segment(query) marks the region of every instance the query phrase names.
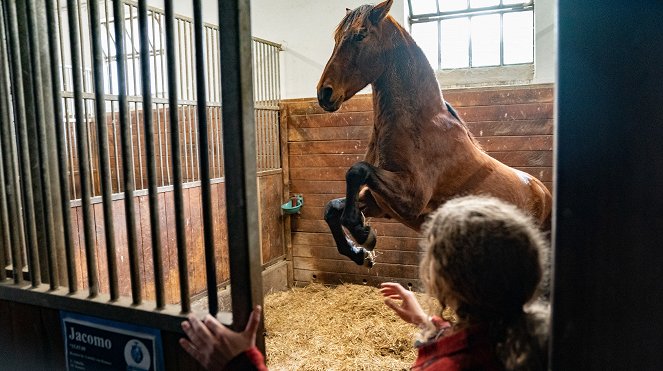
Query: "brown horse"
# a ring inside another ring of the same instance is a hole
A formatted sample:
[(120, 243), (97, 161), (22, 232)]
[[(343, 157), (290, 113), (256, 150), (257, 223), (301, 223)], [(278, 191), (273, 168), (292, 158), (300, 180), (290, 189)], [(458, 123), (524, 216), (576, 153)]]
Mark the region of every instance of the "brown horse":
[[(335, 47), (317, 86), (318, 101), (322, 108), (330, 112), (338, 110), (341, 105), (370, 83), (372, 88), (374, 117), (373, 130), (364, 160), (351, 166), (346, 175), (346, 197), (330, 201), (325, 208), (325, 218), (330, 228), (339, 252), (360, 265), (372, 266), (376, 239), (374, 231), (364, 223), (362, 216), (393, 218), (415, 230), (419, 230), (427, 215), (448, 200), (459, 195), (476, 194), (492, 195), (512, 203), (529, 213), (546, 230), (550, 228), (552, 197), (546, 187), (535, 177), (505, 165), (484, 152), (453, 108), (444, 101), (434, 73), (424, 54), (411, 37), (388, 13), (394, 0), (389, 0), (374, 6), (365, 5), (348, 12), (335, 31)], [(352, 239), (346, 237), (343, 227), (350, 233)]]

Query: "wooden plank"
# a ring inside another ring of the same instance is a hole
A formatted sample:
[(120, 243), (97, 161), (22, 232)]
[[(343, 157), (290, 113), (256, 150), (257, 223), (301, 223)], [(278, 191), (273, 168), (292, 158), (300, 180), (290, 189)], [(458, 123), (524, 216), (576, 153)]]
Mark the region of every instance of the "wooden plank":
[(291, 169), (290, 174), (291, 179), (296, 180), (314, 180), (325, 181), (332, 180), (343, 181), (348, 170), (348, 167), (342, 166), (344, 167), (329, 167), (307, 168), (295, 168)]
[(461, 118), (466, 122), (489, 121), (503, 121), (522, 120), (549, 119), (553, 119), (553, 103), (533, 103), (529, 104), (520, 104), (500, 106), (482, 106), (462, 107), (457, 110)]
[(288, 132), (288, 141), (291, 142), (309, 141), (324, 140), (347, 140), (354, 139), (365, 140), (370, 137), (372, 129), (370, 126), (349, 126), (347, 127), (332, 127), (310, 128), (291, 128)]
[[(369, 224), (374, 230), (378, 237), (398, 237), (419, 238), (421, 237), (419, 233), (400, 223), (396, 222), (386, 223), (374, 221), (377, 220), (385, 220), (383, 219), (373, 219)], [(324, 220), (313, 220), (309, 219), (293, 218), (292, 226), (292, 230), (299, 232), (322, 233), (330, 233), (328, 226)]]
[(259, 177), (261, 184), (261, 198), (262, 200), (260, 209), (262, 224), (263, 264), (284, 256), (285, 252), (283, 245), (283, 237), (281, 209), (280, 210), (282, 190), (281, 173)]
[(552, 151), (499, 151), (495, 152), (486, 152), (491, 156), (509, 166), (515, 167), (528, 166), (538, 167), (545, 166), (552, 166)]
[(222, 263), (222, 274), (219, 282), (229, 280), (229, 256), (228, 237), (226, 204), (225, 183), (219, 183), (219, 196), (218, 201), (219, 205), (220, 231), (220, 239), (221, 243), (219, 253)]
[(346, 188), (345, 181), (319, 181), (297, 180), (293, 180), (291, 184), (291, 191), (293, 194), (300, 193), (304, 194), (313, 193), (338, 193), (345, 192)]
[(169, 284), (169, 277), (171, 268), (168, 256), (169, 250), (168, 230), (165, 194), (167, 192), (162, 192), (157, 195), (159, 208), (158, 208), (160, 232), (160, 241), (162, 252), (162, 258), (161, 260), (164, 284), (164, 291), (166, 303), (171, 303), (171, 299), (173, 296), (172, 289)]
[(486, 136), (498, 136), (521, 135), (552, 135), (554, 132), (554, 119), (537, 119), (535, 120), (522, 120), (500, 121), (488, 121), (468, 122), (466, 123), (472, 134), (477, 137)]
[(79, 269), (81, 280), (79, 283), (79, 289), (87, 289), (88, 287), (87, 260), (86, 259), (85, 244), (83, 220), (83, 216), (82, 207), (76, 207), (76, 223), (78, 227), (79, 233), (79, 246), (77, 254), (79, 258)]
[(167, 245), (167, 252), (166, 256), (168, 261), (168, 270), (165, 281), (168, 290), (171, 294), (168, 302), (173, 303), (180, 303), (179, 276), (180, 272), (178, 267), (177, 258), (177, 250), (176, 227), (174, 205), (174, 191), (163, 192), (164, 198), (165, 212), (166, 216)]
[(102, 203), (92, 204), (93, 211), (95, 236), (96, 243), (97, 267), (99, 287), (100, 292), (105, 293), (109, 293), (109, 288), (108, 265), (106, 251), (106, 244), (104, 222), (103, 207)]
[[(304, 98), (306, 99), (290, 100), (286, 100), (282, 103), (289, 106), (290, 115), (294, 116), (299, 115), (305, 115), (327, 113), (318, 104), (316, 99), (312, 98)], [(372, 110), (372, 96), (368, 94), (363, 94), (361, 95), (357, 95), (342, 104), (342, 105), (337, 112), (363, 112)]]
[(294, 142), (289, 144), (289, 151), (290, 155), (300, 155), (323, 154), (364, 154), (366, 151), (368, 140), (345, 140), (323, 141), (301, 142)]
[(546, 150), (551, 151), (553, 148), (553, 139), (552, 135), (542, 135), (538, 136), (496, 136), (476, 137), (482, 148), (486, 151), (507, 151), (514, 150), (518, 151), (535, 150)]
[[(375, 249), (391, 250), (418, 251), (420, 238), (397, 237), (385, 236), (379, 239)], [(292, 241), (294, 245), (314, 245), (335, 246), (333, 239), (330, 233), (320, 233), (298, 232), (294, 231)]]
[(329, 259), (319, 259), (300, 257), (295, 256), (293, 259), (295, 269), (315, 270), (327, 272), (342, 272), (354, 274), (362, 274), (374, 276), (393, 277), (399, 277), (408, 279), (418, 279), (419, 275), (419, 269), (418, 265), (386, 264), (377, 264), (371, 269), (356, 264), (352, 261), (342, 256), (343, 260)]
[(476, 88), (451, 89), (443, 91), (444, 99), (455, 107), (474, 106), (504, 105), (530, 103), (546, 103), (554, 101), (554, 92), (552, 84), (543, 84), (541, 85), (536, 85), (512, 87)]
[(121, 296), (131, 296), (131, 288), (129, 268), (128, 245), (126, 224), (125, 207), (124, 200), (115, 200), (113, 203), (113, 213), (115, 232), (118, 281), (118, 289)]
[(193, 274), (191, 282), (191, 296), (203, 292), (207, 289), (206, 282), (205, 260), (204, 251), (204, 239), (202, 221), (201, 191), (199, 187), (188, 188), (189, 200), (191, 239), (191, 248), (189, 252), (189, 267), (193, 267)]
[(289, 158), (291, 168), (326, 167), (349, 167), (353, 164), (364, 159), (364, 155), (342, 154), (325, 154), (321, 155), (312, 156), (302, 155), (291, 155)]
[[(376, 264), (391, 264), (414, 265), (418, 265), (423, 255), (423, 253), (418, 252), (394, 250), (376, 250)], [(299, 245), (293, 245), (293, 256), (300, 257), (304, 257), (320, 259), (342, 260), (347, 259), (340, 254), (335, 246), (321, 246)]]
[(372, 126), (374, 117), (371, 106), (368, 111), (354, 112), (341, 112), (299, 115), (290, 116), (290, 129), (301, 128), (332, 127), (363, 126)]
[(156, 300), (156, 292), (154, 276), (154, 268), (152, 244), (151, 240), (152, 236), (150, 217), (149, 196), (147, 195), (135, 198), (140, 209), (140, 230), (139, 237), (142, 243), (141, 255), (142, 261), (141, 261), (144, 298), (148, 300)]

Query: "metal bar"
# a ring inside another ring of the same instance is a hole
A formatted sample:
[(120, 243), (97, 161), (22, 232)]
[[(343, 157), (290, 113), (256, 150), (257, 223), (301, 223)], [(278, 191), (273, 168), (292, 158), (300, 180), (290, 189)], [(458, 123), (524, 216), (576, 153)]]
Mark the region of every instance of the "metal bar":
[(68, 198), (73, 199), (78, 199), (76, 189), (75, 169), (74, 160), (74, 147), (77, 147), (76, 141), (74, 137), (74, 132), (69, 123), (69, 99), (65, 98), (64, 100), (65, 114), (66, 146), (72, 150), (68, 151), (69, 155), (68, 161), (69, 163), (69, 172), (71, 179), (71, 190), (67, 191), (71, 193)]
[[(221, 60), (224, 156), (233, 160), (225, 164), (227, 217), (230, 272), (233, 320), (232, 327), (236, 330), (243, 330), (254, 305), (262, 303), (262, 286), (259, 232), (254, 226), (258, 225), (255, 153), (255, 133), (253, 99), (249, 0), (219, 1), (219, 21), (224, 27), (221, 37)], [(258, 331), (257, 346), (264, 351), (264, 339), (262, 331)]]
[[(90, 117), (88, 111), (88, 107), (89, 99), (83, 98), (83, 102), (85, 123), (85, 131), (87, 139), (88, 148), (88, 152), (92, 157), (93, 151), (93, 138), (90, 132)], [(90, 156), (89, 167), (91, 186), (91, 195), (94, 196), (98, 195), (96, 191), (95, 181), (96, 177), (94, 167), (94, 160)], [(85, 73), (82, 75), (85, 76)], [(85, 81), (85, 79), (82, 80)]]
[(64, 61), (65, 60), (64, 55), (64, 37), (61, 17), (60, 10), (61, 9), (60, 0), (56, 0), (57, 27), (57, 31), (59, 36), (60, 44), (59, 52), (60, 56), (61, 66), (61, 71), (62, 85), (64, 90), (68, 90), (68, 86), (66, 78), (66, 73)]
[(166, 85), (164, 79), (164, 75), (165, 75), (164, 71), (166, 70), (165, 65), (165, 60), (163, 52), (164, 46), (163, 40), (163, 36), (164, 32), (162, 28), (162, 18), (163, 18), (161, 13), (159, 13), (159, 41), (160, 49), (162, 52), (160, 60), (161, 70), (161, 85), (163, 90), (162, 93), (161, 98), (165, 97), (166, 89)]
[(116, 248), (112, 207), (113, 203), (112, 198), (112, 187), (110, 170), (109, 143), (104, 97), (105, 93), (103, 70), (103, 51), (101, 45), (100, 15), (97, 0), (88, 2), (92, 50), (95, 99), (95, 112), (97, 127), (101, 191), (102, 191), (105, 236), (110, 296), (111, 301), (116, 301), (119, 297), (118, 278), (116, 258)]
[[(19, 37), (19, 53), (22, 66), (22, 73), (19, 77), (22, 81), (23, 86), (25, 117), (25, 124), (27, 132), (27, 142), (30, 159), (30, 171), (32, 179), (32, 188), (33, 204), (28, 206), (33, 208), (35, 225), (43, 227), (46, 223), (44, 216), (44, 204), (41, 186), (42, 182), (42, 175), (40, 167), (40, 145), (37, 121), (41, 119), (41, 112), (38, 108), (35, 99), (34, 81), (36, 76), (32, 71), (33, 59), (30, 42), (30, 33), (28, 25), (27, 5), (24, 1), (16, 3), (16, 9)], [(40, 270), (40, 277), (48, 277), (46, 254), (42, 252), (48, 242), (45, 228), (36, 228), (36, 250), (28, 249), (27, 254), (28, 264), (31, 269), (36, 268)]]
[(35, 0), (27, 0), (25, 4), (25, 16), (27, 20), (29, 48), (32, 54), (31, 62), (33, 89), (33, 103), (35, 111), (35, 120), (34, 124), (37, 133), (38, 155), (39, 160), (37, 165), (41, 175), (41, 184), (36, 185), (41, 190), (42, 212), (45, 246), (41, 247), (45, 250), (44, 259), (39, 260), (47, 263), (40, 267), (43, 275), (48, 275), (49, 283), (52, 290), (60, 286), (57, 271), (57, 260), (55, 246), (55, 231), (52, 207), (52, 192), (49, 163), (44, 102), (42, 93), (44, 89), (41, 76), (40, 51), (48, 45), (40, 45), (38, 38), (38, 27), (36, 20)]
[[(189, 283), (187, 263), (183, 197), (181, 170), (180, 150), (177, 93), (176, 66), (174, 63), (168, 63), (168, 78), (169, 108), (171, 131), (171, 143), (172, 155), (174, 199), (176, 227), (177, 249), (179, 273), (179, 282), (181, 307), (182, 313), (186, 313), (190, 312)], [(174, 45), (175, 31), (172, 0), (165, 0), (166, 45), (167, 59), (170, 61), (175, 61), (175, 49)]]
[(163, 149), (162, 134), (163, 136), (161, 121), (161, 116), (159, 106), (159, 104), (155, 104), (157, 123), (157, 136), (159, 152), (159, 165), (161, 181), (159, 185), (164, 186), (165, 184), (164, 164), (163, 157)]
[(120, 158), (118, 147), (117, 125), (116, 121), (115, 110), (115, 101), (110, 101), (111, 109), (111, 122), (113, 133), (114, 160), (115, 164), (116, 190), (118, 193), (122, 190), (119, 158)]
[(470, 11), (464, 10), (445, 12), (438, 14), (433, 13), (420, 15), (410, 18), (410, 24), (419, 23), (424, 23), (434, 21), (445, 20), (463, 17), (494, 14), (501, 14), (531, 10), (534, 8), (532, 4), (520, 6), (517, 5), (504, 7), (499, 6), (483, 8)]
[[(0, 282), (4, 282), (6, 279), (6, 272), (7, 262), (10, 258), (9, 249), (11, 245), (10, 237), (9, 224), (8, 204), (4, 171), (5, 173), (5, 158), (4, 153), (0, 150)], [(8, 161), (12, 160), (10, 157)]]
[[(137, 245), (134, 196), (133, 194), (135, 189), (134, 176), (131, 158), (127, 155), (132, 152), (132, 140), (127, 111), (128, 107), (126, 97), (127, 93), (126, 78), (126, 59), (117, 57), (118, 79), (119, 109), (119, 113), (123, 159), (122, 163), (124, 179), (125, 209), (129, 262), (130, 278), (132, 290), (132, 304), (139, 305), (142, 301), (142, 290)], [(122, 0), (113, 0), (114, 25), (117, 55), (122, 56), (126, 55), (124, 40), (124, 25), (123, 4)]]
[(108, 0), (104, 0), (104, 15), (105, 17), (104, 26), (106, 33), (107, 57), (108, 58), (107, 63), (108, 77), (109, 85), (108, 92), (112, 94), (113, 92), (113, 85), (111, 57), (111, 34), (109, 24), (110, 20), (109, 14), (110, 12), (108, 8)]
[[(77, 5), (77, 9), (78, 23), (77, 27), (79, 34), (80, 45), (81, 51), (82, 77), (82, 86), (83, 86), (82, 90), (85, 92), (89, 91), (87, 87), (86, 81), (85, 76), (86, 78), (86, 70), (85, 56), (87, 55), (85, 51), (85, 45), (84, 40), (85, 40), (83, 32), (83, 24), (81, 6), (82, 0), (78, 0), (76, 3)], [(72, 64), (72, 71), (73, 69), (73, 62)]]
[(78, 143), (77, 147), (78, 151), (79, 176), (81, 191), (85, 246), (88, 277), (89, 293), (90, 297), (94, 297), (98, 295), (98, 278), (96, 262), (96, 247), (94, 243), (94, 232), (92, 223), (93, 218), (90, 201), (89, 174), (89, 163), (90, 153), (88, 152), (87, 139), (84, 126), (82, 88), (80, 64), (81, 57), (80, 40), (77, 31), (79, 27), (78, 22), (77, 9), (75, 0), (67, 0), (70, 36), (70, 47), (72, 55), (72, 65), (74, 92), (75, 95), (74, 102), (76, 121), (76, 128)]
[[(137, 80), (140, 76), (136, 72), (136, 55), (135, 40), (133, 23), (134, 19), (133, 11), (135, 7), (127, 3), (125, 6), (129, 8), (129, 19), (130, 33), (129, 33), (131, 44), (131, 53), (132, 77), (133, 91), (127, 95), (138, 95), (137, 84)], [(140, 158), (140, 146), (139, 148), (139, 160)], [(138, 137), (138, 141), (140, 144), (140, 140)], [(142, 185), (142, 178), (141, 180), (141, 187)], [(139, 126), (137, 122), (137, 128)]]
[[(20, 57), (19, 34), (17, 20), (16, 3), (9, 1), (4, 1), (5, 15), (7, 23), (7, 35), (9, 46), (9, 56), (12, 87), (11, 93), (14, 103), (13, 110), (18, 139), (18, 156), (20, 160), (19, 171), (21, 175), (22, 189), (22, 208), (24, 212), (26, 233), (26, 243), (29, 251), (36, 257), (37, 253), (37, 244), (35, 218), (33, 206), (33, 197), (32, 178), (30, 172), (30, 156), (28, 152), (28, 141), (26, 129), (26, 112), (25, 108), (22, 75), (22, 65)], [(22, 274), (23, 264), (21, 260), (21, 252), (17, 250), (12, 252), (13, 278), (15, 284), (19, 284), (23, 281)], [(32, 285), (39, 284), (39, 266), (30, 266)], [(32, 263), (38, 264), (37, 258)]]
[(205, 55), (203, 47), (204, 41), (201, 0), (193, 0), (193, 7), (194, 19), (195, 61), (197, 79), (198, 119), (199, 131), (198, 129), (199, 167), (201, 187), (201, 201), (202, 207), (205, 260), (209, 313), (215, 316), (218, 312), (218, 300), (214, 244), (213, 223), (210, 177), (209, 171), (208, 132), (206, 105), (205, 65)]
[[(69, 202), (69, 182), (67, 172), (67, 146), (65, 140), (65, 134), (66, 126), (63, 125), (62, 117), (62, 99), (60, 96), (60, 80), (58, 77), (58, 66), (60, 63), (56, 38), (56, 18), (55, 14), (59, 14), (59, 8), (54, 9), (51, 2), (46, 1), (46, 13), (49, 42), (49, 48), (51, 76), (51, 84), (53, 104), (53, 112), (55, 120), (55, 125), (57, 129), (55, 138), (58, 155), (59, 178), (62, 219), (64, 235), (64, 244), (69, 293), (74, 293), (78, 290), (76, 277), (77, 271), (75, 263), (74, 248), (71, 233), (71, 216)], [(62, 45), (59, 46), (61, 51)]]
[[(171, 179), (170, 166), (170, 162), (166, 161), (166, 170), (167, 180), (165, 185), (173, 184), (173, 180)], [(168, 130), (166, 128), (168, 124), (167, 123), (166, 111), (165, 104), (162, 104), (163, 119), (164, 125), (164, 130)], [(167, 135), (164, 139), (165, 145), (165, 151), (167, 157), (168, 155), (168, 149), (169, 143)]]
[(157, 310), (165, 307), (165, 294), (163, 274), (162, 254), (159, 211), (158, 204), (158, 196), (156, 180), (156, 174), (152, 104), (149, 52), (148, 17), (147, 12), (146, 0), (140, 0), (138, 4), (138, 16), (140, 44), (141, 66), (141, 75), (143, 99), (143, 119), (145, 128), (144, 132), (147, 161), (147, 169), (149, 196), (151, 235), (153, 266), (155, 283), (156, 301)]

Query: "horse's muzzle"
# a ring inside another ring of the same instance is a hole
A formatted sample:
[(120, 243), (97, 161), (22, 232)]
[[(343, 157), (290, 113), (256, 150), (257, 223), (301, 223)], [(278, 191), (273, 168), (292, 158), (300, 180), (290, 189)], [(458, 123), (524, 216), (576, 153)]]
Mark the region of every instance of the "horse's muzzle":
[(336, 111), (340, 106), (343, 100), (341, 96), (334, 99), (334, 92), (331, 86), (324, 86), (318, 89), (317, 96), (319, 104), (325, 111), (332, 112)]

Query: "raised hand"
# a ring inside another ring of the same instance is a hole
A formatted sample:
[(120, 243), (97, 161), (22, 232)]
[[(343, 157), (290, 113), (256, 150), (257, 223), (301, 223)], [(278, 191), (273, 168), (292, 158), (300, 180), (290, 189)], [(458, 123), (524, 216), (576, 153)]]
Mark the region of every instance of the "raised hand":
[[(407, 322), (420, 327), (428, 321), (428, 316), (424, 311), (417, 300), (413, 292), (406, 289), (398, 283), (387, 282), (381, 284), (380, 293), (386, 298), (384, 302), (390, 308), (402, 319)], [(400, 304), (394, 300), (401, 300)]]

